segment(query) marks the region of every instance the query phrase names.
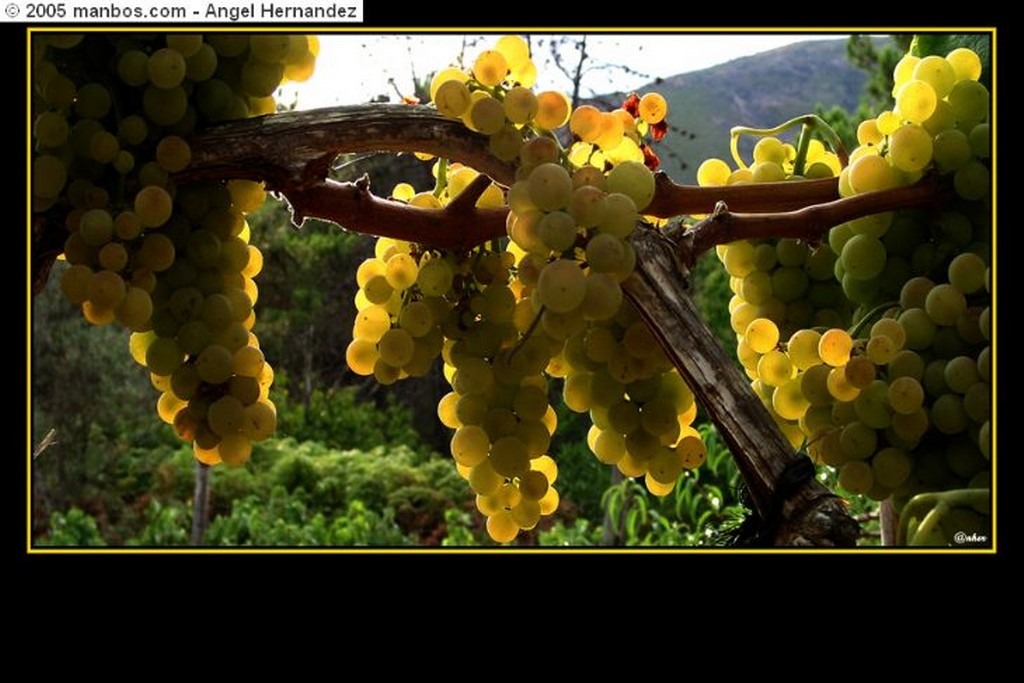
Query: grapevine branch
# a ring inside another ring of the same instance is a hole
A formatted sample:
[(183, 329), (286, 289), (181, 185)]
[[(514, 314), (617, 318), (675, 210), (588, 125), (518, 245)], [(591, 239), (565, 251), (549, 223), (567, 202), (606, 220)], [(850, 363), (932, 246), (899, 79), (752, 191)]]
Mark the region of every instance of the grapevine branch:
[[(644, 229), (636, 232), (630, 240), (637, 252), (636, 271), (622, 283), (624, 292), (648, 325), (671, 361), (705, 408), (729, 447), (746, 484), (754, 507), (763, 520), (778, 503), (775, 499), (787, 469), (799, 458), (741, 373), (703, 321), (688, 294), (689, 285), (687, 271), (677, 265), (675, 249), (654, 230)], [(857, 538), (857, 524), (847, 516), (841, 500), (813, 478), (805, 482), (781, 504), (781, 522), (773, 540), (776, 545), (827, 546), (852, 546)]]
[[(715, 214), (686, 233), (639, 230), (631, 239), (638, 252), (637, 271), (623, 283), (625, 294), (634, 302), (675, 365), (701, 401), (731, 449), (746, 482), (755, 508), (762, 514), (780, 507), (777, 494), (785, 471), (797, 457), (761, 403), (704, 324), (688, 295), (687, 266), (711, 246), (739, 239), (787, 236), (816, 240), (832, 225), (861, 216), (936, 201), (945, 190), (935, 183), (839, 199), (835, 179), (772, 184), (705, 188), (681, 186), (659, 173), (654, 199), (644, 212), (662, 217), (711, 212)], [(347, 184), (327, 178), (334, 158), (341, 152), (422, 151), (467, 164), (503, 185), (515, 181), (515, 168), (492, 157), (485, 137), (466, 130), (461, 122), (445, 118), (428, 108), (406, 105), (370, 105), (278, 114), (220, 125), (190, 139), (192, 164), (174, 177), (177, 183), (238, 177), (265, 181), (268, 189), (282, 193), (291, 203), (297, 219), (312, 216), (328, 219), (354, 231), (400, 238), (440, 247), (467, 248), (505, 234), (506, 209), (477, 209), (474, 201), (488, 185), (483, 176), (443, 210), (423, 209), (376, 197), (370, 191), (367, 177)], [(853, 542), (856, 527), (832, 493), (811, 478), (781, 503), (782, 520), (773, 541), (787, 545), (847, 545)], [(58, 207), (35, 222), (33, 231), (34, 269), (40, 248), (62, 243), (63, 220)]]
[(796, 210), (768, 214), (734, 213), (729, 211), (727, 201), (723, 200), (709, 217), (684, 234), (680, 241), (680, 253), (689, 257), (689, 266), (701, 254), (717, 245), (742, 239), (793, 238), (813, 241), (819, 239), (832, 227), (863, 216), (899, 209), (922, 207), (940, 200), (951, 188), (930, 179), (914, 185), (858, 195), (809, 206)]
[[(366, 178), (351, 184), (326, 178), (334, 158), (340, 153), (420, 151), (438, 155), (469, 165), (500, 184), (509, 185), (515, 180), (515, 166), (499, 161), (490, 153), (486, 137), (468, 130), (460, 121), (444, 117), (428, 106), (373, 104), (284, 113), (221, 124), (191, 139), (192, 161), (187, 169), (174, 177), (177, 182), (233, 177), (265, 181), (270, 189), (283, 193), (292, 205), (298, 223), (307, 216), (331, 220), (351, 230), (450, 248), (467, 248), (505, 235), (505, 211), (482, 209), (472, 211), (467, 197), (440, 211), (380, 199), (371, 194)], [(665, 173), (657, 173), (654, 197), (644, 213), (663, 218), (712, 212), (721, 201), (731, 210), (702, 225), (694, 233), (690, 254), (693, 259), (716, 244), (747, 238), (774, 236), (816, 238), (833, 225), (859, 216), (934, 201), (936, 189), (929, 183), (839, 200), (836, 178), (783, 183), (701, 187), (676, 184)], [(481, 193), (487, 185), (478, 184), (474, 190)]]

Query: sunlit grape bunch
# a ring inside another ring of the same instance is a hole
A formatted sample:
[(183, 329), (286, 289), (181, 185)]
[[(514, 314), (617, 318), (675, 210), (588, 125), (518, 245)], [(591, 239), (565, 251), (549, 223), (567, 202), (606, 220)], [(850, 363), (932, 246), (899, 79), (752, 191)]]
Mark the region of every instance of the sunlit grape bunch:
[[(312, 73), (318, 48), (316, 38), (296, 35), (215, 33), (211, 34), (36, 34), (33, 44), (33, 212), (43, 220), (63, 223), (68, 232), (62, 255), (67, 262), (60, 288), (90, 324), (120, 323), (131, 331), (131, 356), (150, 371), (152, 384), (160, 393), (156, 411), (194, 451), (201, 463), (239, 465), (249, 459), (253, 442), (267, 438), (276, 428), (276, 411), (268, 393), (274, 376), (253, 332), (258, 289), (253, 279), (262, 269), (262, 254), (251, 243), (245, 215), (259, 208), (266, 197), (262, 185), (245, 179), (178, 185), (172, 176), (188, 168), (192, 154), (186, 138), (211, 123), (274, 112), (273, 92), (284, 80), (306, 80)], [(106, 67), (91, 73), (84, 67), (99, 63)]]
[[(754, 391), (794, 448), (805, 448), (816, 461), (837, 469), (840, 488), (878, 500), (892, 499), (898, 511), (922, 493), (991, 487), (991, 212), (990, 208), (988, 90), (978, 81), (982, 66), (974, 52), (958, 48), (945, 57), (904, 57), (895, 70), (895, 108), (859, 125), (857, 147), (845, 168), (814, 139), (802, 159), (794, 147), (766, 135), (754, 147), (754, 166), (733, 170), (723, 160), (709, 159), (698, 168), (698, 182), (705, 186), (839, 176), (839, 193), (845, 196), (918, 182), (928, 171), (951, 177), (958, 196), (940, 206), (867, 215), (833, 227), (822, 244), (789, 239), (745, 240), (718, 246), (718, 256), (731, 278), (730, 320), (737, 337), (737, 354)], [(954, 517), (964, 528), (979, 529), (989, 522), (976, 510), (962, 509)], [(931, 529), (916, 540), (921, 543), (950, 542), (953, 526)]]
[[(619, 110), (604, 113), (587, 104), (572, 111), (568, 98), (558, 91), (533, 92), (536, 73), (525, 39), (508, 35), (475, 57), (467, 70), (453, 67), (440, 71), (431, 84), (431, 98), (438, 111), (487, 136), (492, 154), (516, 166), (516, 181), (506, 192), (491, 184), (479, 198), (477, 207), (509, 206), (506, 241), (485, 244), (461, 253), (383, 239), (377, 242), (377, 254), (358, 269), (357, 317), (347, 355), (350, 369), (386, 383), (417, 374), (440, 352), (452, 391), (439, 402), (439, 418), (455, 431), (450, 447), (459, 472), (468, 480), (493, 540), (507, 543), (557, 509), (556, 465), (547, 453), (556, 425), (546, 375), (572, 382), (578, 410), (592, 373), (608, 378), (593, 415), (616, 405), (614, 426), (601, 422), (590, 443), (598, 458), (635, 477), (645, 476), (651, 492), (666, 496), (682, 472), (703, 462), (704, 446), (690, 425), (697, 411), (692, 395), (625, 300), (620, 284), (633, 271), (636, 255), (627, 239), (643, 220), (642, 211), (654, 199), (657, 158), (646, 141), (660, 139), (666, 129), (666, 99), (655, 93), (630, 97)], [(477, 171), (441, 160), (434, 164), (435, 190), (418, 193), (408, 186), (396, 189), (391, 198), (425, 209), (442, 209), (477, 178)], [(590, 351), (619, 356), (588, 359), (583, 338), (604, 340)]]
[(850, 155), (850, 166), (840, 177), (840, 195), (846, 196), (912, 184), (933, 166), (942, 174), (952, 174), (957, 193), (966, 200), (980, 200), (989, 194), (991, 184), (990, 171), (983, 161), (990, 156), (990, 94), (986, 86), (979, 81), (982, 71), (981, 61), (976, 53), (966, 48), (957, 48), (944, 57), (936, 55), (921, 58), (907, 53), (893, 70), (895, 107), (859, 124), (857, 131), (859, 145)]

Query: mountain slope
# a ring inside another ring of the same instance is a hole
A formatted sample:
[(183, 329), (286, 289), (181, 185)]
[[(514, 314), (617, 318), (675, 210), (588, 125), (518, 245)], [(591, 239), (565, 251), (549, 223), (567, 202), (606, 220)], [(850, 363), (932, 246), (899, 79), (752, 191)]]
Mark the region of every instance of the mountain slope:
[[(669, 102), (669, 123), (695, 136), (672, 133), (654, 147), (662, 158), (664, 170), (679, 182), (694, 183), (696, 168), (704, 159), (715, 156), (728, 160), (733, 165), (729, 151), (729, 132), (732, 126), (772, 127), (801, 114), (813, 112), (816, 103), (822, 103), (827, 109), (836, 104), (848, 109), (855, 109), (867, 76), (846, 61), (846, 39), (800, 42), (799, 43), (733, 61), (703, 70), (674, 76), (651, 85), (641, 91), (655, 90), (663, 94)], [(741, 147), (749, 163), (751, 143)], [(688, 165), (680, 170), (680, 160), (671, 157), (673, 153)]]

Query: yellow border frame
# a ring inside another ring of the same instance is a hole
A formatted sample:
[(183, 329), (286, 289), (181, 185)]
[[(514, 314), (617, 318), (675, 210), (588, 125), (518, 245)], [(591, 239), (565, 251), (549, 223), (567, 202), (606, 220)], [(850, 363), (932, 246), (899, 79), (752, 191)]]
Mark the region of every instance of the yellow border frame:
[(90, 25), (70, 27), (63, 25), (26, 27), (26, 178), (31, 179), (32, 86), (31, 71), (31, 41), (34, 33), (73, 32), (252, 32), (388, 34), (412, 33), (425, 34), (475, 33), (486, 34), (509, 33), (690, 34), (861, 33), (988, 33), (991, 38), (991, 58), (992, 184), (992, 341), (992, 409), (991, 448), (993, 540), (991, 549), (857, 547), (849, 549), (803, 548), (756, 549), (681, 547), (673, 548), (531, 548), (513, 547), (449, 548), (231, 548), (40, 548), (32, 546), (31, 531), (32, 507), (32, 446), (31, 371), (32, 367), (31, 182), (26, 183), (26, 221), (28, 228), (26, 247), (26, 323), (28, 344), (26, 350), (26, 391), (28, 408), (26, 419), (26, 553), (31, 555), (186, 554), (353, 554), (361, 555), (472, 554), (706, 554), (733, 555), (770, 554), (850, 554), (919, 555), (923, 554), (992, 555), (998, 552), (997, 491), (997, 444), (996, 413), (998, 391), (997, 350), (997, 288), (995, 284), (997, 272), (997, 136), (995, 122), (997, 107), (997, 27), (738, 27), (631, 27), (627, 28), (530, 26), (434, 28), (412, 27), (367, 27), (357, 24), (323, 27), (310, 25), (290, 26), (205, 25), (179, 26)]

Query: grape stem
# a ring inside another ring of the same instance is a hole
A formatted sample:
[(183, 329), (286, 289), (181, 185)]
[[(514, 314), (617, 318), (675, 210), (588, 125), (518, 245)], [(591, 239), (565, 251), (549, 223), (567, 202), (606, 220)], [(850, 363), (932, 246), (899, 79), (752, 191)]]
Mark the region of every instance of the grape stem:
[(442, 157), (438, 160), (437, 173), (433, 195), (436, 198), (440, 198), (447, 186), (448, 168), (449, 163), (447, 158)]
[(900, 305), (899, 301), (888, 301), (877, 306), (863, 316), (848, 332), (852, 339), (856, 339), (869, 323), (882, 316), (885, 311)]
[(542, 305), (536, 314), (528, 329), (524, 332), (522, 337), (509, 354), (508, 360), (511, 360), (525, 344), (533, 334), (539, 325), (546, 307)]
[(793, 166), (793, 176), (803, 176), (805, 172), (806, 159), (812, 134), (812, 128), (808, 124), (804, 124), (801, 129), (800, 136), (798, 140), (796, 155)]
[(815, 114), (806, 114), (791, 119), (771, 128), (756, 128), (744, 126), (735, 126), (730, 131), (730, 151), (738, 167), (744, 169), (748, 168), (739, 152), (738, 143), (740, 136), (747, 135), (762, 137), (776, 135), (788, 129), (798, 125), (803, 125), (805, 129), (816, 129), (821, 132), (839, 159), (842, 167), (846, 167), (848, 163), (848, 154), (844, 144), (829, 124)]
[(956, 489), (945, 491), (920, 494), (911, 499), (903, 508), (899, 517), (899, 525), (896, 545), (907, 545), (910, 520), (921, 517), (916, 533), (920, 534), (933, 528), (950, 508), (969, 507), (982, 514), (989, 514), (991, 504), (990, 489)]

